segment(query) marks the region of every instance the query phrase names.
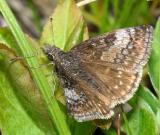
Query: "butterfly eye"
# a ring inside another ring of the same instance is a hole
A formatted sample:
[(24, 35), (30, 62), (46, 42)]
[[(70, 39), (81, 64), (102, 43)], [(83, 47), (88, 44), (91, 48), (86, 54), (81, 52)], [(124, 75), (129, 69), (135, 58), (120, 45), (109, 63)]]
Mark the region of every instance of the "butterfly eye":
[(59, 51), (60, 53), (59, 49), (54, 46), (46, 45), (45, 45), (43, 49), (43, 51), (47, 56), (50, 61), (55, 61), (55, 56)]
[(52, 53), (48, 53), (47, 56), (49, 60), (54, 61), (54, 55)]

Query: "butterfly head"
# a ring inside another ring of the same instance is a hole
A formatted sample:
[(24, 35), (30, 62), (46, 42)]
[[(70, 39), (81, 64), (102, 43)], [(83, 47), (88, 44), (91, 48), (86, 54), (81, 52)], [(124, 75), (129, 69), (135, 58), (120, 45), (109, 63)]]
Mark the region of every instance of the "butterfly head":
[(50, 61), (55, 62), (56, 57), (60, 51), (60, 49), (54, 46), (46, 45), (43, 47), (43, 51), (47, 56)]

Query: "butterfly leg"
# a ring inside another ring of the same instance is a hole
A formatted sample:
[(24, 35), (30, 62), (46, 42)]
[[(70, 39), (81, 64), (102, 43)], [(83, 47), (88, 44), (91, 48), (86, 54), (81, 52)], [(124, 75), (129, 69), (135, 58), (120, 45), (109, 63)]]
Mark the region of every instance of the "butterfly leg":
[(119, 113), (117, 117), (118, 117), (117, 120), (117, 135), (120, 135), (121, 122), (121, 114)]

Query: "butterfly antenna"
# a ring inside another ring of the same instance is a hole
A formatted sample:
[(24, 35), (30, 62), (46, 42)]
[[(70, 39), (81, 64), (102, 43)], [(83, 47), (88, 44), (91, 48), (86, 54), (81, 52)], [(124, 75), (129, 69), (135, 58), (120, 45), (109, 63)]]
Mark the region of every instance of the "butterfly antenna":
[(52, 44), (56, 43), (54, 41), (54, 34), (53, 27), (54, 29), (53, 24), (53, 19), (54, 18), (50, 17), (51, 29), (52, 34), (51, 32), (52, 36), (53, 34), (52, 43)]

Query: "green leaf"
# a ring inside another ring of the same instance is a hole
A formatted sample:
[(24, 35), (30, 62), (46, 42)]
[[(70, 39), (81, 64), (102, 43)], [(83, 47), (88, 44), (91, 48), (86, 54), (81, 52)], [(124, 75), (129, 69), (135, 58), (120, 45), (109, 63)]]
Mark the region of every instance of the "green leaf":
[(0, 43), (2, 43), (9, 46), (13, 48), (17, 45), (17, 43), (10, 30), (8, 29), (10, 28), (4, 27), (6, 28), (1, 27), (0, 30)]
[(102, 130), (102, 132), (106, 135), (117, 135), (116, 131), (112, 128), (108, 129), (110, 130)]
[(58, 47), (65, 51), (69, 50), (75, 45), (81, 41), (87, 39), (88, 37), (87, 29), (86, 29), (84, 21), (80, 11), (76, 5), (73, 1), (74, 0), (66, 0), (58, 5), (54, 13), (51, 17), (54, 20), (49, 20), (45, 26), (42, 34), (41, 41), (42, 44), (49, 44), (53, 45), (53, 43)]
[(127, 131), (126, 128), (127, 124), (126, 126), (124, 123), (123, 128), (127, 134), (132, 135), (157, 135), (157, 124), (155, 115), (152, 110), (150, 106), (143, 99), (139, 98), (138, 105), (130, 114), (128, 120), (128, 125), (131, 132), (132, 133), (128, 133), (128, 129)]
[(74, 121), (76, 122), (72, 122), (70, 127), (71, 129), (72, 134), (75, 135), (83, 135), (81, 134), (85, 133), (85, 135), (89, 135), (93, 134), (97, 127), (90, 122), (84, 122), (82, 123), (78, 122)]
[(0, 103), (1, 101), (0, 110), (0, 123), (1, 133), (5, 135), (14, 135), (12, 134), (19, 135), (26, 135), (30, 134), (35, 135), (45, 135), (45, 132), (44, 132), (39, 128), (35, 125), (34, 121), (32, 121), (25, 111), (23, 109), (14, 95), (12, 85), (11, 87), (8, 80), (6, 77), (3, 72), (0, 71), (0, 79), (4, 81), (0, 83)]
[[(2, 132), (4, 134), (10, 135), (14, 134), (18, 135), (25, 134), (37, 134), (44, 135), (46, 134), (51, 135), (55, 133), (46, 108), (45, 107), (38, 90), (33, 82), (33, 80), (28, 70), (25, 65), (22, 61), (18, 61), (12, 64), (10, 60), (16, 57), (15, 52), (3, 44), (0, 44), (0, 54), (1, 58), (0, 63), (0, 81), (1, 79), (0, 88), (0, 120)], [(27, 129), (33, 128), (33, 131)]]
[(152, 52), (148, 65), (149, 63), (149, 73), (151, 81), (156, 92), (159, 98), (160, 98), (160, 50), (159, 52), (160, 48), (160, 19), (158, 19), (155, 30), (153, 40), (152, 48)]
[(154, 112), (155, 114), (157, 111), (159, 107), (160, 109), (160, 103), (156, 97), (151, 93), (151, 91), (141, 85), (140, 85), (139, 89), (137, 93), (137, 96), (139, 96), (145, 100), (150, 106)]

